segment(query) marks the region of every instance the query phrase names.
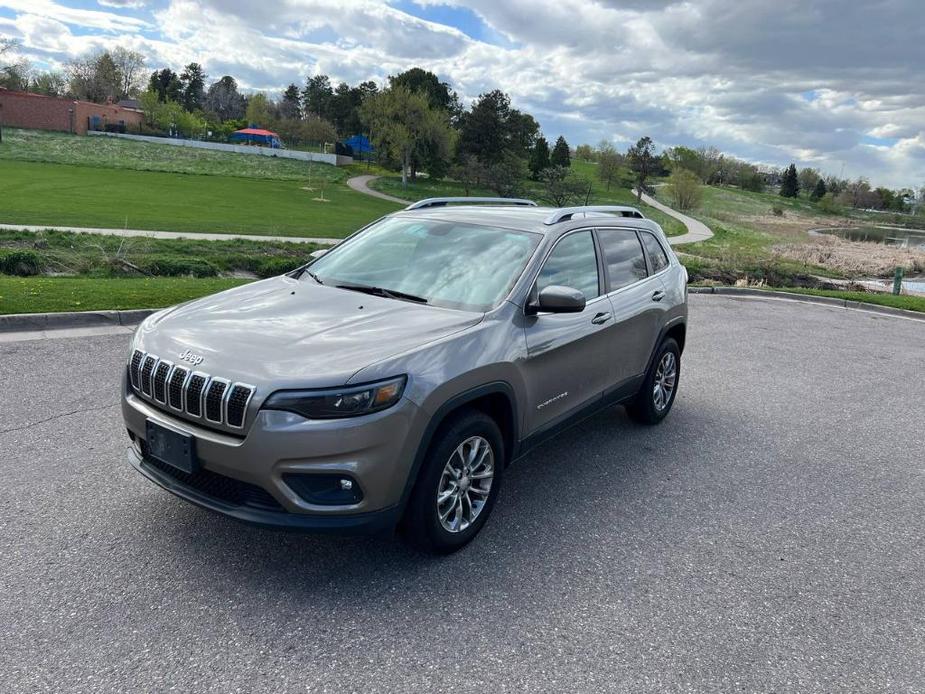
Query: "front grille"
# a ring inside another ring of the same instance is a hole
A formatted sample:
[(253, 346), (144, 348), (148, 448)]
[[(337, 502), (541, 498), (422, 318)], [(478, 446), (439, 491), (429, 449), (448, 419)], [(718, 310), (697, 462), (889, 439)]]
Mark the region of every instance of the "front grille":
[(187, 369), (180, 367), (175, 367), (168, 383), (168, 404), (173, 408), (179, 410), (183, 410), (183, 388), (186, 378), (189, 373)]
[(247, 407), (255, 391), (255, 387), (247, 384), (235, 383), (181, 366), (174, 366), (172, 362), (159, 359), (156, 355), (135, 350), (132, 355), (129, 366), (129, 378), (132, 388), (145, 398), (196, 418), (205, 418), (209, 423), (222, 424), (235, 429), (242, 429), (246, 419)]
[(192, 416), (197, 417), (201, 417), (201, 397), (207, 378), (199, 374), (194, 374), (190, 379), (186, 398), (187, 412)]
[(223, 398), (228, 385), (226, 382), (213, 379), (209, 387), (205, 400), (205, 415), (207, 420), (214, 422), (222, 422)]
[(155, 400), (162, 403), (166, 403), (166, 386), (167, 378), (172, 366), (171, 362), (160, 361), (154, 370), (153, 375), (153, 396)]
[(251, 388), (237, 384), (232, 388), (228, 398), (227, 407), (227, 422), (229, 426), (236, 427), (241, 427), (243, 423), (246, 407), (253, 392)]
[(140, 382), (139, 379), (139, 369), (144, 356), (143, 352), (139, 350), (135, 350), (132, 356), (130, 366), (130, 374), (131, 384), (135, 389), (139, 389)]
[(146, 445), (142, 441), (143, 464), (175, 480), (184, 486), (192, 489), (206, 496), (237, 506), (245, 506), (263, 510), (278, 511), (284, 510), (277, 500), (261, 487), (216, 473), (202, 468), (192, 474), (181, 471), (169, 465), (148, 457)]
[(147, 395), (151, 395), (151, 377), (153, 369), (157, 361), (157, 357), (148, 354), (144, 361), (141, 370), (140, 384), (142, 392)]

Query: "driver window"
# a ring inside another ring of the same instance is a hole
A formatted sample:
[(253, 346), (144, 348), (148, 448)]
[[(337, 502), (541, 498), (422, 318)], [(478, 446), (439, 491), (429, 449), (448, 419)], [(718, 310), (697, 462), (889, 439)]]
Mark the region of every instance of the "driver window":
[(580, 231), (566, 236), (560, 240), (548, 258), (537, 279), (537, 292), (548, 286), (559, 285), (581, 290), (588, 302), (599, 295), (599, 284), (597, 260), (593, 238), (590, 231)]

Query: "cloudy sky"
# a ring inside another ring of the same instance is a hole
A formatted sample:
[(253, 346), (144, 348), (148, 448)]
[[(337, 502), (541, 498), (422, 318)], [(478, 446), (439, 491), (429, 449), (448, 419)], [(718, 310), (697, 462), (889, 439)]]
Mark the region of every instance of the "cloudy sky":
[(151, 68), (201, 62), (212, 79), (231, 73), (244, 88), (276, 92), (290, 82), (303, 83), (306, 74), (327, 73), (335, 81), (385, 80), (386, 76), (419, 64), (450, 82), (467, 103), (483, 92), (498, 87), (510, 93), (516, 106), (535, 115), (548, 138), (564, 134), (572, 145), (609, 139), (621, 147), (647, 133), (660, 145), (712, 145), (751, 161), (775, 165), (795, 162), (845, 176), (867, 175), (874, 184), (918, 187), (925, 183), (925, 2), (919, 0), (439, 0), (0, 0), (0, 35), (20, 38), (26, 55), (39, 67), (58, 66), (72, 56), (99, 46), (125, 45), (144, 52)]

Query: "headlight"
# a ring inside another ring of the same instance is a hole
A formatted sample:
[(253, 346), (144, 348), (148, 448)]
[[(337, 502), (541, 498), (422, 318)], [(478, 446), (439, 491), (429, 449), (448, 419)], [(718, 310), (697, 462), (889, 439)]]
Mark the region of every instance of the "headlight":
[(364, 415), (386, 409), (394, 405), (401, 397), (407, 379), (405, 375), (376, 383), (330, 389), (299, 391), (294, 390), (278, 391), (272, 394), (263, 405), (263, 409), (281, 410), (296, 413), (308, 419), (330, 419)]

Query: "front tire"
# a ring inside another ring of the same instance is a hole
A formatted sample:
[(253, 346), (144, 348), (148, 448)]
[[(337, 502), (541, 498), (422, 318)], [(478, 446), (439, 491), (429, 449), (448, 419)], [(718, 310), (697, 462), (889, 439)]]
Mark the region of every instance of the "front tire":
[(501, 433), (493, 419), (481, 412), (473, 410), (456, 416), (440, 428), (425, 458), (407, 510), (405, 530), (412, 543), (423, 550), (440, 554), (447, 554), (456, 551), (472, 540), (485, 524), (497, 498), (504, 464), (504, 448)]
[(666, 417), (672, 406), (677, 393), (680, 375), (680, 349), (674, 338), (666, 338), (660, 345), (639, 392), (626, 408), (630, 417), (641, 424), (652, 425), (658, 424)]

